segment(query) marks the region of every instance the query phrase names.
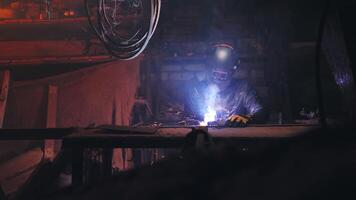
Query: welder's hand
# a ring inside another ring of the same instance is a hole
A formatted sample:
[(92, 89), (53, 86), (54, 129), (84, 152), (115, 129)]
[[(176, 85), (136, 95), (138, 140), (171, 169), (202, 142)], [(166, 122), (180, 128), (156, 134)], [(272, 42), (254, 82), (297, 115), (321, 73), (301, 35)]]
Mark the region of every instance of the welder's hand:
[(227, 120), (225, 124), (226, 126), (231, 127), (246, 127), (249, 122), (251, 119), (251, 117), (250, 116), (238, 115), (231, 115)]

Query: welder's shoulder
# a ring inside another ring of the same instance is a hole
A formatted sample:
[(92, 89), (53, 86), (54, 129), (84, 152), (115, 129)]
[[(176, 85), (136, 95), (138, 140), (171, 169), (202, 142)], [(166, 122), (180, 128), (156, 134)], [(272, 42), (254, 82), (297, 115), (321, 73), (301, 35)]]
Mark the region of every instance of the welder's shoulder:
[(234, 79), (233, 82), (233, 84), (232, 84), (235, 88), (236, 90), (245, 91), (250, 90), (252, 87), (250, 83), (246, 80), (242, 79)]

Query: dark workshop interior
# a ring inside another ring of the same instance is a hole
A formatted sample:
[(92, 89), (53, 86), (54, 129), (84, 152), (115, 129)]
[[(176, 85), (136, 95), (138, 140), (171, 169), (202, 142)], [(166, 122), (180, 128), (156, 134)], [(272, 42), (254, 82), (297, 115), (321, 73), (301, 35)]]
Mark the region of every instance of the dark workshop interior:
[(354, 78), (356, 74), (356, 2), (343, 0), (82, 0), (0, 0), (0, 200), (145, 199), (149, 200), (262, 199), (356, 199), (356, 94)]

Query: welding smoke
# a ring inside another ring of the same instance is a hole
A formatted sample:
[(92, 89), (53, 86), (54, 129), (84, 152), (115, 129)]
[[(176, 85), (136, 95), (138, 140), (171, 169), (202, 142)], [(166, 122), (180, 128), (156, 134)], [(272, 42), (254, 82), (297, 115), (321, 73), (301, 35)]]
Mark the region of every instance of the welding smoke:
[(216, 120), (216, 116), (217, 114), (215, 106), (216, 102), (217, 95), (219, 91), (219, 89), (216, 84), (212, 84), (210, 85), (209, 85), (206, 91), (205, 97), (206, 101), (205, 102), (205, 106), (204, 121), (201, 122), (200, 125), (205, 126), (207, 126), (209, 122), (217, 121)]

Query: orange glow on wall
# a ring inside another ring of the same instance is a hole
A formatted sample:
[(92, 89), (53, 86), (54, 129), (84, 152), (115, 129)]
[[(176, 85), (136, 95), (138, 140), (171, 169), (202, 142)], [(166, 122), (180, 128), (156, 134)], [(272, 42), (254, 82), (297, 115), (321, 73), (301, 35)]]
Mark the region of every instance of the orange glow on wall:
[(0, 19), (5, 19), (14, 18), (14, 15), (12, 10), (10, 9), (1, 9), (0, 7)]

